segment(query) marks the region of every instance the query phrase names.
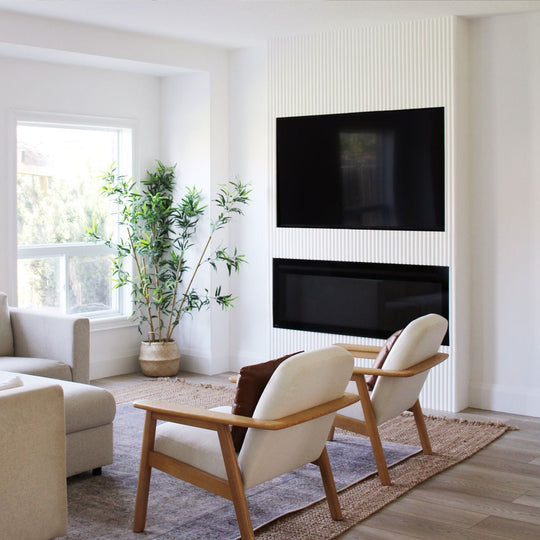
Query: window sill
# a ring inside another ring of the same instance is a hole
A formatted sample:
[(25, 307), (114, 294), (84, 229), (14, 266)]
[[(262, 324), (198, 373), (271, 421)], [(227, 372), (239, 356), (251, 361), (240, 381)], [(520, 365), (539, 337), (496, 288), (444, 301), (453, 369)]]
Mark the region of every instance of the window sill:
[(115, 316), (103, 318), (98, 318), (90, 319), (90, 332), (96, 332), (114, 329), (119, 328), (134, 327), (138, 326), (135, 320), (128, 316)]

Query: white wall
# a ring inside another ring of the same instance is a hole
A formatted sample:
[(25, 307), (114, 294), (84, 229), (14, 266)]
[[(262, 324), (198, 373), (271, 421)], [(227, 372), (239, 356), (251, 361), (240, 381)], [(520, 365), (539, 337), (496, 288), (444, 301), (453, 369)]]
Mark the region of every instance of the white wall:
[[(7, 159), (11, 151), (7, 143), (7, 110), (15, 108), (74, 114), (122, 117), (136, 121), (139, 137), (137, 149), (138, 160), (136, 174), (153, 167), (155, 158), (186, 165), (187, 183), (199, 185), (207, 195), (226, 179), (228, 172), (228, 52), (217, 47), (106, 29), (85, 25), (2, 12), (0, 19), (0, 56), (0, 76), (3, 83), (0, 88), (0, 102), (4, 112), (0, 125), (0, 186), (5, 190), (9, 181)], [(228, 317), (219, 310), (213, 310), (187, 325), (183, 336), (178, 334), (180, 345), (197, 343), (198, 348), (184, 366), (203, 373), (213, 373), (226, 370), (229, 366)], [(94, 324), (91, 339), (91, 377), (95, 378), (136, 371), (140, 337), (135, 327)], [(0, 201), (0, 233), (4, 239), (14, 238), (0, 249), (0, 290), (15, 289), (15, 234), (7, 225), (15, 220), (12, 208), (4, 196)], [(203, 96), (193, 94), (193, 80), (206, 80)], [(218, 277), (203, 274), (203, 286), (214, 287)], [(202, 99), (206, 109), (190, 109)], [(203, 337), (197, 340), (201, 327)]]
[(540, 190), (540, 13), (526, 15), (502, 16), (471, 21), (471, 85), (472, 175), (471, 217), (472, 261), (472, 336), (469, 404), (481, 408), (539, 416), (540, 408)]
[(231, 280), (231, 288), (233, 295), (238, 297), (232, 310), (228, 313), (230, 333), (230, 370), (238, 370), (241, 366), (269, 360), (269, 338), (271, 327), (269, 234), (268, 217), (271, 207), (271, 193), (269, 189), (268, 130), (267, 52), (265, 47), (236, 51), (231, 55), (230, 68), (230, 169), (231, 177), (237, 176), (244, 182), (251, 184), (251, 201), (245, 209), (245, 215), (234, 222), (231, 228), (231, 236), (241, 253), (245, 254), (248, 263)]
[[(104, 70), (0, 57), (0, 79), (4, 82), (0, 86), (0, 188), (4, 196), (0, 198), (0, 235), (4, 240), (0, 249), (0, 289), (15, 297), (16, 254), (15, 205), (15, 180), (12, 167), (15, 132), (11, 112), (18, 110), (129, 119), (135, 122), (135, 174), (151, 166), (154, 158), (160, 151), (160, 80), (156, 77)], [(113, 330), (104, 328), (92, 331), (91, 360), (91, 377), (95, 378), (115, 372), (125, 372), (134, 370), (139, 337), (134, 327)]]

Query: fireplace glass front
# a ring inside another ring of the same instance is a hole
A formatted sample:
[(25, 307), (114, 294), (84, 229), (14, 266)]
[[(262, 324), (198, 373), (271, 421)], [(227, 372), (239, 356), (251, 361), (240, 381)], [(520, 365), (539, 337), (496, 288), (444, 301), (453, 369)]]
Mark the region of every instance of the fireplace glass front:
[[(273, 259), (273, 326), (280, 328), (385, 339), (412, 320), (424, 314), (437, 313), (448, 319), (449, 305), (448, 267), (435, 266), (345, 262), (287, 259)], [(443, 344), (448, 344), (448, 332)]]

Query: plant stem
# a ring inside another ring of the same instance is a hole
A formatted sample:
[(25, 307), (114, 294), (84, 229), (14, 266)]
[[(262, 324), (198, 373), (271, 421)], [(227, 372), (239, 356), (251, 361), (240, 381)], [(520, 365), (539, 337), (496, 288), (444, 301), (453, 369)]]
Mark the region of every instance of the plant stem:
[[(183, 295), (182, 300), (178, 309), (173, 328), (178, 324), (182, 311), (183, 306), (188, 295), (198, 270), (202, 263), (203, 258), (207, 250), (213, 235), (210, 234), (205, 245), (197, 264), (194, 270), (188, 285)], [(170, 339), (169, 334), (166, 339)], [(170, 332), (172, 333), (172, 328)]]
[[(150, 331), (149, 334), (155, 335), (152, 318), (150, 301), (148, 295), (146, 288), (146, 284), (143, 287), (143, 295), (148, 314), (148, 318), (150, 327)], [(143, 275), (140, 264), (134, 244), (131, 232), (128, 229), (128, 236), (134, 260), (136, 264), (139, 277)]]
[[(161, 341), (162, 337), (162, 331), (160, 322), (161, 320), (161, 307), (159, 301), (157, 303), (156, 309), (157, 313), (158, 331), (158, 341)], [(154, 264), (155, 286), (155, 290), (158, 291), (159, 289), (159, 279), (158, 268), (157, 264)]]
[[(172, 333), (171, 329), (173, 318), (174, 312), (174, 308), (176, 301), (179, 284), (179, 278), (181, 267), (183, 260), (181, 256), (179, 258), (175, 275), (175, 283), (173, 296), (172, 307), (169, 317), (167, 328), (166, 337), (167, 341), (170, 341)], [(182, 302), (181, 306), (184, 304)]]

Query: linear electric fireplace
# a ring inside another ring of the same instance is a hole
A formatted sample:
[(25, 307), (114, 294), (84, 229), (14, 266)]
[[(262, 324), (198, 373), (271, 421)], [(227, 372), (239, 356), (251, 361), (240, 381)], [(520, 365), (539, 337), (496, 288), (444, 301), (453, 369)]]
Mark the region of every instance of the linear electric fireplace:
[[(435, 266), (302, 260), (277, 258), (273, 260), (273, 326), (279, 328), (378, 338), (386, 338), (415, 318), (428, 313), (437, 313), (448, 319), (449, 306), (448, 267)], [(448, 332), (443, 343), (448, 346)]]

